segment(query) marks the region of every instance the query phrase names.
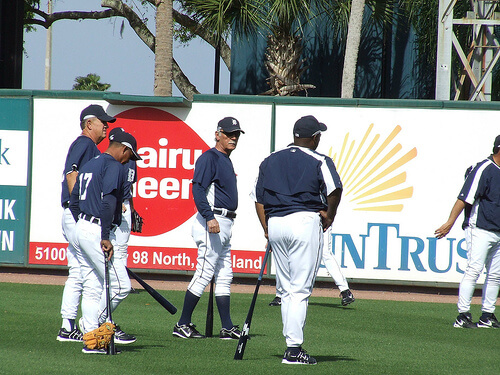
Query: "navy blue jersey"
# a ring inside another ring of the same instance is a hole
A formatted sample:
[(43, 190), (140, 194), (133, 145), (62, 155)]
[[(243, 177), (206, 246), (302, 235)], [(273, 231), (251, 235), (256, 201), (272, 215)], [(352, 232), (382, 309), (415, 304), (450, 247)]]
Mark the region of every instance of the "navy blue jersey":
[(213, 208), (221, 208), (233, 211), (237, 210), (238, 202), (238, 198), (236, 178), (232, 163), (228, 155), (219, 151), (215, 148), (211, 148), (202, 154), (196, 161), (193, 179), (192, 188), (193, 197), (198, 211), (206, 220), (214, 219)]
[(332, 159), (307, 148), (291, 145), (285, 149), (273, 153), (262, 162), (259, 168), (259, 173), (254, 192), (256, 201), (264, 205), (265, 212), (268, 217), (277, 216), (284, 216), (296, 212), (304, 211), (315, 212), (328, 209), (327, 196), (337, 189), (342, 188), (342, 184)]
[[(106, 234), (102, 239), (108, 239), (111, 223), (118, 225), (121, 223), (121, 211), (123, 199), (123, 187), (125, 176), (123, 165), (120, 163), (109, 154), (102, 154), (87, 162), (80, 170), (79, 175), (71, 196), (70, 203), (70, 209), (75, 217), (79, 212), (101, 219), (103, 230)], [(114, 206), (109, 207), (110, 197)]]
[(473, 226), (490, 231), (500, 231), (500, 168), (493, 160), (491, 156), (476, 165), (468, 175), (457, 199), (459, 199), (472, 206), (468, 216), (467, 225)]
[(61, 204), (63, 205), (70, 201), (70, 194), (66, 179), (66, 175), (74, 171), (77, 171), (88, 161), (101, 153), (92, 139), (81, 134), (71, 145), (68, 152), (64, 169), (62, 185)]
[(132, 160), (128, 161), (125, 165), (124, 163), (125, 177), (125, 181), (123, 187), (123, 200), (132, 198), (132, 193), (131, 188), (132, 184), (136, 182), (137, 180), (137, 168), (136, 161)]

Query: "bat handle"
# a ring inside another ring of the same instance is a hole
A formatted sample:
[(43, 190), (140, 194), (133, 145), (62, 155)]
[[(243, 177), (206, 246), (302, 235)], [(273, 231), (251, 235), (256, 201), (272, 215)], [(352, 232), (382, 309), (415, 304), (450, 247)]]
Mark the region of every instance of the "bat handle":
[[(109, 261), (107, 257), (107, 254), (105, 254), (105, 277), (106, 299), (107, 320), (112, 323), (111, 307), (110, 290), (110, 282), (109, 265)], [(107, 351), (107, 355), (115, 355), (116, 351), (114, 339), (114, 334), (113, 336), (112, 334), (110, 343), (108, 344)]]

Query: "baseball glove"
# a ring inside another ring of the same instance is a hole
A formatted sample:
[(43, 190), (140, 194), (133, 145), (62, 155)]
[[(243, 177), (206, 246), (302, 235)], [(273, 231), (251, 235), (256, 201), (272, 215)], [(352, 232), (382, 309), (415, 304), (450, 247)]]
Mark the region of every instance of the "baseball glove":
[(143, 218), (139, 215), (137, 211), (134, 210), (131, 215), (132, 221), (132, 226), (131, 231), (141, 233), (142, 231), (143, 222)]
[(108, 322), (104, 322), (101, 326), (94, 330), (86, 333), (83, 336), (84, 344), (87, 348), (92, 349), (106, 349), (111, 341), (112, 337), (115, 332), (115, 324)]

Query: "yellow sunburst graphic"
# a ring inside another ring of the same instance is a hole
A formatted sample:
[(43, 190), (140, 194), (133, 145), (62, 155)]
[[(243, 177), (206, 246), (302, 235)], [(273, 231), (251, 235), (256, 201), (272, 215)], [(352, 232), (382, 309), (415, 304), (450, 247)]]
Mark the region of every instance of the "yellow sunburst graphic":
[(371, 124), (359, 143), (355, 140), (349, 140), (350, 134), (346, 133), (339, 155), (335, 153), (332, 157), (332, 148), (330, 148), (329, 155), (333, 160), (336, 166), (344, 187), (343, 197), (355, 205), (354, 210), (371, 211), (402, 212), (404, 206), (402, 201), (411, 198), (413, 194), (413, 188), (406, 183), (407, 175), (403, 168), (410, 161), (416, 157), (418, 149), (414, 148), (403, 154), (401, 144), (393, 142), (401, 130), (401, 126), (397, 125), (388, 136), (382, 139), (380, 134), (371, 134), (375, 124)]

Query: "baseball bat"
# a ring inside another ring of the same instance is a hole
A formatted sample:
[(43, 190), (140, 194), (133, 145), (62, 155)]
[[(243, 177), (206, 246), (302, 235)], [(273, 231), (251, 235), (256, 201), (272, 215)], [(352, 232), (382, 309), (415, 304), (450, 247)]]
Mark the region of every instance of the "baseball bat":
[(208, 299), (207, 314), (206, 322), (205, 335), (207, 337), (212, 337), (213, 335), (213, 325), (214, 303), (214, 277), (212, 277), (210, 284), (209, 301)]
[(267, 263), (268, 256), (271, 250), (271, 246), (268, 242), (261, 269), (258, 277), (256, 286), (247, 317), (243, 327), (242, 331), (237, 347), (234, 357), (235, 360), (239, 360), (243, 359), (246, 344), (249, 338), (249, 331), (257, 298), (258, 294), (259, 288), (261, 284), (264, 270)]
[[(106, 297), (107, 322), (113, 323), (111, 310), (110, 289), (110, 284), (109, 265), (109, 261), (107, 258), (108, 254), (104, 252), (105, 262), (105, 279)], [(107, 355), (113, 355), (117, 354), (116, 351), (114, 339), (114, 334), (113, 334), (107, 348)]]
[(136, 274), (127, 267), (128, 268), (126, 268), (130, 276), (137, 280), (142, 287), (161, 305), (169, 312), (173, 315), (177, 312), (177, 308), (158, 292), (148, 284)]

